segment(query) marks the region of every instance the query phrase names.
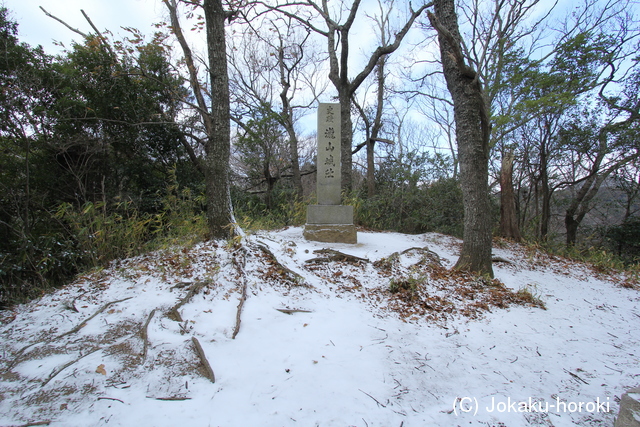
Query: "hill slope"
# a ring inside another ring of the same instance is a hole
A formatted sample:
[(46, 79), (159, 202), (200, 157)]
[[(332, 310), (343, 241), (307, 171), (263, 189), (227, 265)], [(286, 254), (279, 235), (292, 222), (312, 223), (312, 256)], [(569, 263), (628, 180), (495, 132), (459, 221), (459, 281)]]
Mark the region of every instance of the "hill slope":
[[(495, 282), (450, 272), (460, 244), (456, 239), (436, 234), (416, 235), (360, 232), (358, 245), (305, 242), (300, 227), (285, 230), (257, 233), (242, 243), (211, 242), (122, 261), (29, 304), (0, 313), (0, 425), (33, 425), (39, 421), (62, 426), (134, 425), (173, 426), (447, 426), (466, 425), (519, 426), (611, 426), (618, 409), (617, 398), (628, 388), (640, 384), (640, 292), (633, 285), (622, 287), (625, 277), (599, 275), (592, 269), (506, 243), (493, 254), (509, 261), (495, 264)], [(215, 383), (208, 378), (207, 362), (215, 376)], [(238, 304), (246, 295), (238, 318)]]

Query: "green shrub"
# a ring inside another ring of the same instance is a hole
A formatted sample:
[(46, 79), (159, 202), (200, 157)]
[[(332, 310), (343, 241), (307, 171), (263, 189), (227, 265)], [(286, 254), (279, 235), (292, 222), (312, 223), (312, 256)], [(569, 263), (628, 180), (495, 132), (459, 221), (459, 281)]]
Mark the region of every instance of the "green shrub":
[(608, 227), (602, 233), (609, 248), (617, 254), (621, 258), (628, 262), (637, 262), (640, 258), (640, 219), (634, 218), (621, 224)]
[(63, 284), (77, 273), (80, 257), (79, 252), (74, 242), (61, 232), (54, 229), (46, 233), (36, 236), (13, 239), (4, 243), (3, 249), (0, 253), (0, 306), (23, 302), (40, 296), (54, 286)]
[(103, 266), (114, 259), (131, 257), (141, 253), (176, 244), (189, 244), (202, 240), (206, 233), (207, 228), (203, 210), (204, 196), (194, 196), (192, 190), (188, 188), (180, 189), (174, 175), (166, 189), (157, 213), (141, 212), (133, 202), (119, 202), (107, 207), (103, 202), (94, 203), (88, 202), (79, 209), (68, 203), (60, 205), (55, 216), (67, 226), (69, 233), (77, 243), (78, 249), (82, 257), (82, 265), (91, 268)]
[(390, 230), (407, 233), (439, 232), (460, 237), (462, 235), (463, 217), (462, 195), (457, 180), (443, 178), (430, 183), (391, 188), (380, 187), (377, 195), (371, 198), (355, 193), (347, 197), (346, 203), (354, 206), (356, 223), (364, 227), (381, 230)]
[(87, 202), (79, 209), (68, 203), (60, 205), (55, 216), (67, 225), (71, 235), (75, 238), (85, 266), (92, 267), (104, 266), (113, 259), (130, 257), (139, 254), (151, 237), (152, 229), (158, 229), (162, 226), (154, 215), (146, 214), (141, 214), (132, 202), (120, 202), (109, 208), (102, 202), (95, 203)]
[(269, 230), (281, 228), (287, 226), (298, 226), (303, 225), (306, 221), (306, 207), (310, 204), (310, 200), (301, 201), (297, 198), (293, 189), (284, 184), (277, 184), (271, 196), (271, 208), (268, 207), (264, 200), (264, 194), (253, 194), (245, 192), (237, 188), (232, 188), (232, 198), (236, 219), (242, 228), (249, 231), (263, 229)]
[(19, 303), (39, 296), (53, 287), (62, 285), (72, 279), (74, 275), (98, 267), (103, 267), (115, 259), (128, 257), (177, 244), (184, 245), (202, 240), (206, 234), (207, 226), (203, 211), (204, 204), (203, 196), (197, 196), (188, 188), (180, 188), (174, 176), (164, 193), (160, 195), (155, 211), (145, 213), (132, 201), (109, 204), (88, 202), (80, 207), (67, 203), (60, 204), (53, 214), (42, 212), (37, 216), (33, 213), (33, 223), (29, 237), (14, 231), (22, 229), (18, 223), (10, 228), (15, 232), (9, 233), (0, 248), (0, 305)]
[(205, 214), (206, 202), (204, 193), (197, 194), (189, 187), (181, 188), (178, 183), (175, 169), (171, 171), (171, 180), (161, 200), (161, 210), (155, 214), (155, 219), (152, 239), (147, 246), (148, 250), (167, 247), (176, 244), (189, 245), (203, 240), (208, 232)]
[(426, 279), (423, 277), (414, 277), (413, 275), (406, 278), (391, 278), (389, 285), (389, 291), (392, 293), (396, 293), (404, 291), (408, 291), (411, 295), (415, 295), (419, 291), (420, 287), (424, 285)]

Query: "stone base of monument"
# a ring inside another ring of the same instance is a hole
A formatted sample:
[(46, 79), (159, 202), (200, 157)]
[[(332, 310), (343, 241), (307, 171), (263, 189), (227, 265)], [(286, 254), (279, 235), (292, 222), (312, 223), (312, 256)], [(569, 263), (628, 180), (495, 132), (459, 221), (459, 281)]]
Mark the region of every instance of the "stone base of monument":
[(640, 388), (637, 388), (628, 390), (621, 396), (619, 414), (615, 422), (614, 427), (640, 427)]
[(349, 243), (353, 244), (357, 243), (357, 233), (353, 221), (353, 206), (339, 205), (311, 205), (307, 207), (307, 222), (303, 233), (304, 237), (308, 240), (330, 243)]
[(303, 234), (307, 240), (330, 243), (348, 243), (353, 244), (357, 243), (357, 233), (353, 224), (349, 225), (333, 224), (325, 224), (321, 225), (315, 224), (306, 224)]

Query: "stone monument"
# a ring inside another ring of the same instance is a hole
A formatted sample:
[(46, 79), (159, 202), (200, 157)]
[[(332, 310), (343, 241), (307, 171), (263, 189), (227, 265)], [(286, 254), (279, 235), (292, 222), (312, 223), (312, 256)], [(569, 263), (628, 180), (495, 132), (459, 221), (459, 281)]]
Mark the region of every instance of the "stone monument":
[(353, 221), (353, 206), (341, 205), (341, 156), (340, 105), (336, 103), (320, 103), (318, 109), (317, 150), (317, 205), (308, 205), (307, 210), (307, 221), (304, 231), (304, 237), (308, 240), (333, 243), (357, 243), (357, 235)]
[(614, 427), (640, 427), (640, 388), (636, 388), (625, 391), (620, 400), (619, 414), (615, 422)]

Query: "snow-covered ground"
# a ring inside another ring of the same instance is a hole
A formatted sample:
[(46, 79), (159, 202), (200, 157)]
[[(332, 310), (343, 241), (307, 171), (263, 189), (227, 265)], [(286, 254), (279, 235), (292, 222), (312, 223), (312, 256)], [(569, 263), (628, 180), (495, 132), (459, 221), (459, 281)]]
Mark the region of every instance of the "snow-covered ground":
[[(475, 279), (448, 271), (456, 260), (459, 240), (436, 234), (416, 235), (358, 232), (358, 245), (305, 242), (300, 227), (251, 235), (243, 245), (210, 242), (117, 262), (37, 301), (0, 313), (0, 426), (48, 423), (53, 426), (296, 426), (611, 426), (617, 413), (619, 396), (628, 388), (640, 385), (640, 291), (623, 277), (601, 274), (590, 268), (509, 243), (494, 248), (494, 254), (511, 262), (494, 263), (495, 278), (514, 291), (526, 289), (545, 304), (546, 310), (519, 298), (495, 281)], [(313, 251), (328, 248), (369, 260), (357, 262), (334, 260), (304, 261), (327, 255)], [(215, 375), (215, 383), (208, 379), (192, 338), (197, 338)], [(237, 309), (245, 284), (246, 297), (236, 338)], [(168, 312), (180, 302), (179, 320)]]

